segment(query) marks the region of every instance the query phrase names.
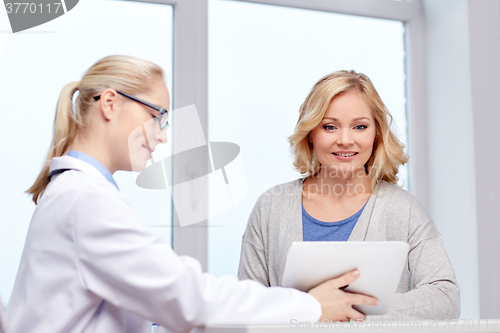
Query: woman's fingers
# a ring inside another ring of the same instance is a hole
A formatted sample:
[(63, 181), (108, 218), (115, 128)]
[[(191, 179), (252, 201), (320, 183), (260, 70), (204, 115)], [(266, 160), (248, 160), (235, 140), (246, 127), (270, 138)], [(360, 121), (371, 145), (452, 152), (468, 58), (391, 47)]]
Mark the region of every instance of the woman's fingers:
[(358, 278), (360, 274), (358, 270), (355, 269), (340, 276), (336, 278), (329, 280), (332, 287), (336, 289), (339, 289), (348, 285), (353, 282)]

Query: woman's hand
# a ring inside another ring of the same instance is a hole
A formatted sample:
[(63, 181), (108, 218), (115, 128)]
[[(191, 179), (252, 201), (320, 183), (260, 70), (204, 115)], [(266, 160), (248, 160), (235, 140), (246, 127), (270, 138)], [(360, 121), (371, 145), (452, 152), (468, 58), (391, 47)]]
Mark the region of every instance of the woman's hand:
[(361, 294), (346, 292), (340, 289), (352, 283), (358, 278), (360, 274), (358, 270), (354, 270), (339, 277), (326, 281), (319, 285), (311, 289), (308, 293), (316, 298), (321, 303), (322, 309), (322, 315), (319, 321), (325, 320), (326, 319), (330, 321), (343, 321), (356, 320), (360, 319), (364, 320), (366, 317), (365, 315), (352, 308), (352, 305), (378, 305), (378, 300), (374, 297), (368, 296)]

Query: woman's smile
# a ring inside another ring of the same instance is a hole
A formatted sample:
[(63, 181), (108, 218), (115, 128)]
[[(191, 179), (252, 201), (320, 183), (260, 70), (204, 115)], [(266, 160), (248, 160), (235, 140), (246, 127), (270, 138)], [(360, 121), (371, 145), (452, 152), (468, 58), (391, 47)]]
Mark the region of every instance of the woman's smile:
[(332, 153), (338, 160), (343, 161), (351, 161), (357, 157), (358, 152), (344, 151), (338, 151)]

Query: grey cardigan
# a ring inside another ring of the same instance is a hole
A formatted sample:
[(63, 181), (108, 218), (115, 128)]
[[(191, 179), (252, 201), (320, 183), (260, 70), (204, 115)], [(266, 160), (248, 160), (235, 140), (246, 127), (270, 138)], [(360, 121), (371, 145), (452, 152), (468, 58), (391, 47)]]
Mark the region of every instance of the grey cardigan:
[[(431, 218), (423, 206), (413, 195), (397, 186), (379, 180), (348, 240), (349, 241), (404, 241), (410, 244), (410, 248), (405, 267), (399, 283), (392, 309), (386, 316), (368, 316), (367, 320), (439, 320), (460, 318), (460, 300), (459, 289), (453, 269), (442, 243), (441, 236)], [(257, 201), (249, 219), (243, 238), (238, 278), (255, 280), (266, 286), (279, 286), (284, 268), (288, 249), (293, 241), (303, 241), (302, 218), (302, 190), (303, 178), (276, 186), (263, 193)]]

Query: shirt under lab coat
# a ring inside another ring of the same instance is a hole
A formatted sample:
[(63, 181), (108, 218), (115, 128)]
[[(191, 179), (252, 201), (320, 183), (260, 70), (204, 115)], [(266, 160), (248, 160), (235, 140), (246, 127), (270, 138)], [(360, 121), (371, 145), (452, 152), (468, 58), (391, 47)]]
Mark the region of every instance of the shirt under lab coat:
[(194, 326), (225, 324), (289, 323), (293, 319), (300, 321), (317, 321), (321, 315), (321, 305), (314, 297), (293, 289), (279, 288), (267, 288), (254, 281), (240, 281), (234, 276), (217, 277), (202, 272), (199, 262), (191, 257), (176, 255), (170, 247), (142, 224), (118, 189), (105, 178), (94, 166), (71, 156), (61, 156), (51, 160), (50, 171), (65, 168), (74, 169), (53, 177), (40, 200), (32, 218), (13, 292), (8, 307), (8, 315), (13, 332), (57, 333), (61, 332), (124, 333), (150, 332), (152, 322), (156, 322), (174, 332), (187, 332)]

